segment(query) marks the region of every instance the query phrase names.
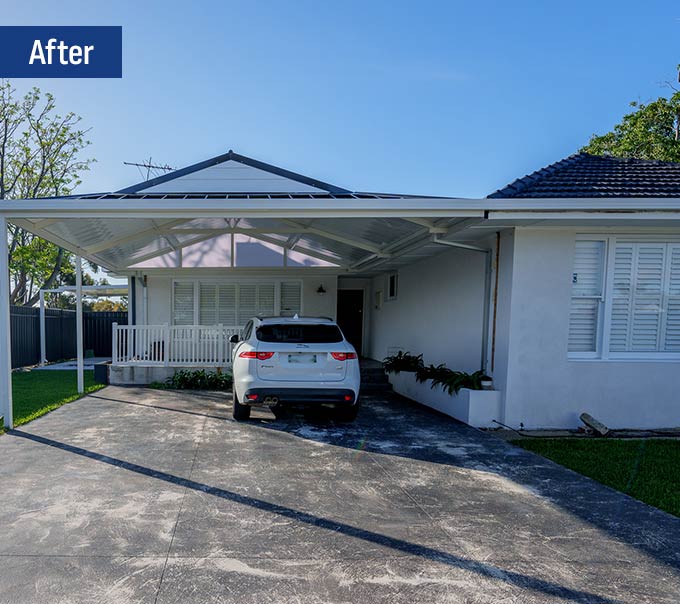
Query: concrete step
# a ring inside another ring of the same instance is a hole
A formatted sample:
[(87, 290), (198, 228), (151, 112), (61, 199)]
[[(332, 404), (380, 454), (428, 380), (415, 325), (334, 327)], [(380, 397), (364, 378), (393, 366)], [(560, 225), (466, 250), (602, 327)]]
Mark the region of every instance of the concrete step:
[(388, 392), (392, 390), (392, 387), (390, 383), (361, 383), (361, 393), (369, 393)]
[(389, 378), (385, 373), (377, 374), (364, 374), (362, 371), (361, 375), (361, 379), (362, 383), (389, 383)]

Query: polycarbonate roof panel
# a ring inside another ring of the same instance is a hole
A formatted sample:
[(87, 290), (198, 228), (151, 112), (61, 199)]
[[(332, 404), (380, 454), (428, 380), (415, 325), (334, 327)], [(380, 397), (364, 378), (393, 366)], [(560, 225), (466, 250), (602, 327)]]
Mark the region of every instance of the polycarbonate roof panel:
[[(216, 238), (227, 237), (231, 228), (240, 241), (245, 237), (251, 237), (253, 241), (282, 247), (292, 245), (295, 252), (310, 255), (346, 268), (396, 252), (395, 258), (381, 262), (381, 267), (389, 267), (407, 263), (418, 257), (417, 252), (402, 255), (398, 253), (402, 247), (423, 245), (422, 254), (429, 255), (442, 250), (441, 246), (430, 244), (432, 236), (426, 222), (418, 224), (410, 220), (398, 218), (327, 218), (305, 219), (261, 218), (233, 219), (225, 218), (199, 218), (187, 220), (150, 219), (146, 218), (72, 218), (55, 221), (37, 221), (39, 233), (47, 237), (54, 235), (57, 242), (111, 270), (122, 270), (156, 256), (174, 255), (175, 251), (206, 242), (200, 249), (209, 249)], [(455, 224), (458, 219), (446, 219), (435, 222), (438, 227)]]

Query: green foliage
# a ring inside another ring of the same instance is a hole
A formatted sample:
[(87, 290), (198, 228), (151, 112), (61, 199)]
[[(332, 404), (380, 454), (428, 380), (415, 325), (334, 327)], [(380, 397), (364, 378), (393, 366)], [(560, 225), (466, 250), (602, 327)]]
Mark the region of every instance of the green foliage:
[(486, 376), (484, 372), (480, 370), (470, 374), (470, 373), (448, 369), (444, 364), (436, 365), (423, 366), (416, 374), (416, 380), (421, 383), (431, 380), (431, 388), (440, 387), (451, 395), (456, 394), (463, 388), (467, 388), (473, 390), (482, 390), (481, 382)]
[[(16, 199), (68, 195), (80, 182), (80, 174), (87, 169), (93, 160), (81, 158), (81, 153), (90, 143), (85, 138), (87, 131), (80, 128), (81, 118), (73, 113), (58, 115), (54, 97), (35, 88), (22, 97), (16, 96), (16, 91), (9, 82), (0, 80), (0, 199)], [(73, 272), (72, 254), (12, 224), (8, 229), (10, 275), (12, 280), (11, 303), (16, 304), (33, 305), (37, 301), (39, 288), (71, 284)]]
[(425, 366), (422, 355), (413, 355), (408, 352), (399, 351), (396, 355), (386, 357), (383, 361), (383, 366), (386, 372), (397, 374), (401, 372), (414, 372), (417, 381), (421, 383), (431, 380), (431, 388), (440, 387), (451, 395), (456, 394), (463, 388), (482, 390), (481, 381), (487, 377), (484, 372), (480, 370), (471, 374), (461, 371), (451, 370), (444, 364)]
[(540, 454), (556, 462), (649, 504), (680, 517), (680, 441), (669, 439), (629, 440), (595, 439), (572, 439), (524, 439), (513, 442), (523, 448)]
[(603, 135), (593, 135), (588, 144), (580, 150), (596, 155), (610, 155), (619, 157), (680, 162), (680, 92), (676, 92), (669, 98), (661, 97), (647, 104), (634, 102), (630, 104), (634, 110), (624, 116), (621, 122), (615, 126), (613, 130)]
[(173, 376), (167, 379), (165, 383), (168, 388), (176, 389), (199, 390), (230, 390), (233, 382), (231, 373), (209, 372), (202, 370), (192, 370), (184, 369), (175, 372)]
[[(77, 391), (77, 380), (76, 371), (70, 370), (35, 370), (24, 372), (12, 372), (12, 382), (14, 421), (15, 425), (19, 426), (39, 417), (69, 402), (76, 400), (81, 396)], [(85, 371), (85, 392), (90, 393), (103, 388), (104, 384), (95, 384), (93, 371)]]
[(423, 367), (423, 355), (412, 355), (408, 352), (399, 351), (396, 355), (388, 356), (383, 359), (383, 366), (386, 372), (398, 374), (402, 371), (407, 372), (416, 372)]

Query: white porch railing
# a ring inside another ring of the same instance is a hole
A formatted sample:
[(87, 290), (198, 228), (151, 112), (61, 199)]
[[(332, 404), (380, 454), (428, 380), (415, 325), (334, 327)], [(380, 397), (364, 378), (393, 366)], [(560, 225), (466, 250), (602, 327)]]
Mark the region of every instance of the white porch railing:
[(157, 366), (184, 367), (188, 366), (217, 367), (231, 364), (232, 345), (229, 340), (232, 335), (241, 333), (242, 327), (218, 325), (209, 326), (201, 325), (181, 326), (159, 325), (119, 325), (114, 323), (113, 328), (112, 365), (117, 366)]

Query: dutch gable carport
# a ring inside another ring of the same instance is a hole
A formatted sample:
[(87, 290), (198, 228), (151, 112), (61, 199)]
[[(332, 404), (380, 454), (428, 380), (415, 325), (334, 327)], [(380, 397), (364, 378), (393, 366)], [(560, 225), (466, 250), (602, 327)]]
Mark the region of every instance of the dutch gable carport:
[[(189, 194), (179, 195), (121, 193), (104, 195), (0, 202), (0, 230), (11, 222), (76, 254), (78, 327), (77, 339), (82, 342), (82, 258), (87, 259), (114, 273), (144, 261), (229, 233), (244, 234), (287, 250), (294, 249), (325, 261), (336, 270), (350, 274), (390, 270), (442, 251), (441, 243), (475, 249), (475, 245), (454, 239), (485, 219), (485, 201), (367, 194)], [(12, 427), (9, 322), (9, 286), (6, 238), (0, 238), (0, 318), (6, 344), (0, 348), (0, 409), (7, 427)], [(81, 351), (78, 360), (78, 388), (83, 388), (83, 360)]]

